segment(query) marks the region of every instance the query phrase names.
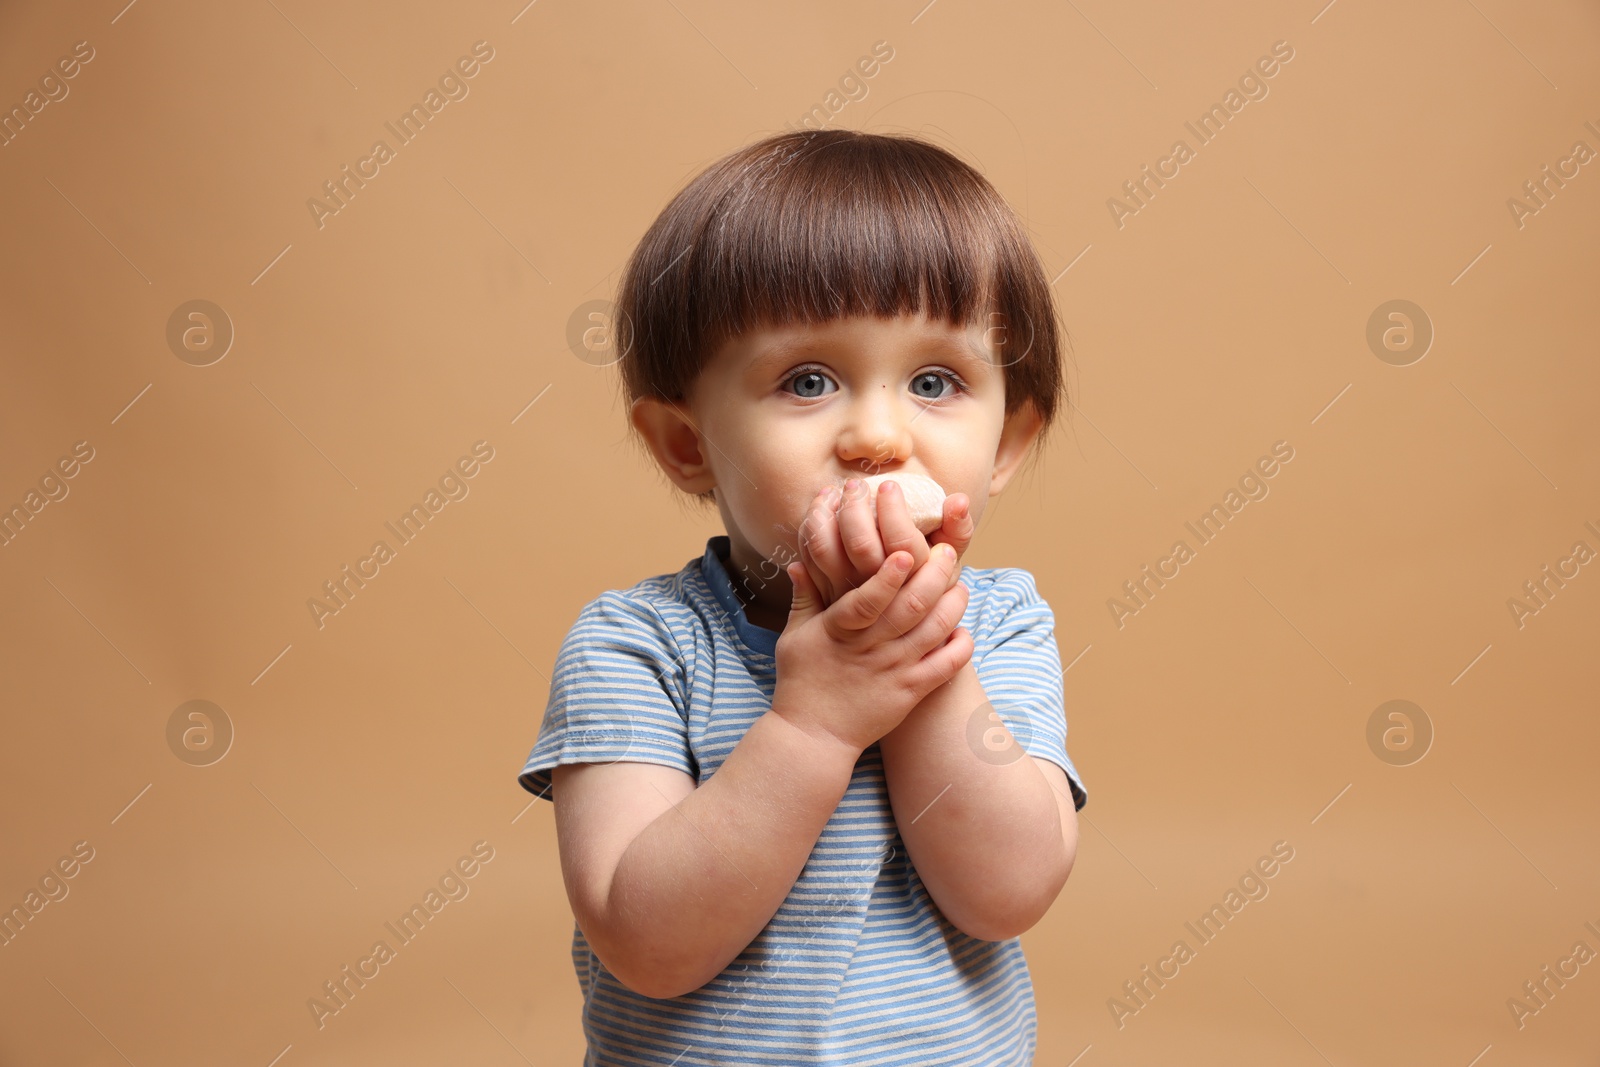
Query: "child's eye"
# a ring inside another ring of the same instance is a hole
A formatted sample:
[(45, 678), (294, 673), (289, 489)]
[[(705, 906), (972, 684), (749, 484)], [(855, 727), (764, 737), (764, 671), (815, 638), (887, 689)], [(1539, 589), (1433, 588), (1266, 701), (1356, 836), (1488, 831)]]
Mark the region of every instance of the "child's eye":
[[(911, 388), (914, 395), (923, 400), (934, 401), (945, 399), (954, 394), (969, 391), (966, 382), (952, 370), (927, 371), (917, 375), (912, 380)], [(832, 380), (818, 367), (803, 366), (792, 371), (784, 380), (781, 387), (786, 389), (792, 384), (798, 383), (797, 396), (809, 399), (825, 395), (823, 384)], [(952, 392), (946, 394), (938, 390), (940, 381), (948, 382), (952, 387)]]
[(786, 388), (797, 381), (803, 391), (796, 394), (804, 398), (814, 398), (823, 394), (819, 391), (813, 393), (812, 389), (821, 390), (821, 383), (831, 380), (818, 368), (803, 366), (792, 371), (783, 381), (782, 387)]
[[(912, 379), (912, 390), (921, 400), (937, 400), (944, 399), (948, 396), (967, 391), (966, 383), (951, 370), (923, 372)], [(937, 391), (939, 380), (947, 381), (953, 386), (952, 394), (941, 394), (936, 392), (931, 395), (924, 392), (922, 387), (931, 383), (931, 387)]]

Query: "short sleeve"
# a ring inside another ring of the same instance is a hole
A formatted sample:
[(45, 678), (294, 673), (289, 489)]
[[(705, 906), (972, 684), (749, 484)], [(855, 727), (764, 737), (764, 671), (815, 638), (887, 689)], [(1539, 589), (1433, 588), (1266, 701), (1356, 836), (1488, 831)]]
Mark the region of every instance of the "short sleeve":
[(655, 604), (624, 591), (610, 590), (585, 606), (567, 634), (558, 653), (540, 731), (517, 782), (537, 797), (550, 798), (551, 769), (559, 764), (634, 761), (672, 766), (698, 778), (697, 769), (689, 746), (686, 669), (673, 633)]
[(1084, 808), (1087, 791), (1065, 748), (1067, 725), (1064, 708), (1063, 672), (1054, 633), (1054, 612), (1039, 595), (1032, 574), (1022, 568), (999, 568), (979, 618), (980, 632), (974, 634), (975, 647), (984, 651), (975, 668), (993, 709), (1028, 754), (1046, 759), (1063, 768), (1071, 786), (1075, 810)]

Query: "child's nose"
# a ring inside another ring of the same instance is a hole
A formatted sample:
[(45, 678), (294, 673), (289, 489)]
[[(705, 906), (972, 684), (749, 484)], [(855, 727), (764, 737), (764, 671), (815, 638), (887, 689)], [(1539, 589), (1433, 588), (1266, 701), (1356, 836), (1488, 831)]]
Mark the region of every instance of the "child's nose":
[(901, 398), (888, 396), (888, 390), (881, 390), (878, 396), (864, 397), (853, 406), (840, 437), (839, 452), (841, 460), (858, 466), (862, 463), (883, 465), (902, 462), (910, 457), (913, 446), (912, 424), (919, 411), (909, 410), (909, 406), (899, 402)]

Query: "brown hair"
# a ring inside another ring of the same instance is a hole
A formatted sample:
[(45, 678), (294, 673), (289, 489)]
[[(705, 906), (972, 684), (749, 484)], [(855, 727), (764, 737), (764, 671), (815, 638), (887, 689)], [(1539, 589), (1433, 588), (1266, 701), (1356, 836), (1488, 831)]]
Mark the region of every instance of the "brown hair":
[(1043, 419), (1037, 450), (1067, 397), (1060, 359), (1066, 331), (1058, 329), (1050, 285), (1022, 225), (1004, 199), (977, 170), (936, 145), (914, 137), (836, 130), (783, 132), (742, 148), (711, 164), (678, 193), (648, 228), (625, 265), (616, 304), (614, 338), (620, 353), (621, 386), (627, 405), (643, 395), (683, 402), (706, 363), (726, 339), (758, 325), (822, 324), (837, 318), (869, 314), (884, 317), (922, 313), (962, 329), (1000, 313), (1006, 416), (1030, 400)]

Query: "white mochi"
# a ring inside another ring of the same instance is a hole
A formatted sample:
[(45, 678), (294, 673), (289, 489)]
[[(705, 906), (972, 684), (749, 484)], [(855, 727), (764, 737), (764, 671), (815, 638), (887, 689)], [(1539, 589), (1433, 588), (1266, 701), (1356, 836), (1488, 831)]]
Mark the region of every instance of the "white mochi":
[(899, 485), (912, 521), (921, 533), (928, 534), (938, 530), (943, 522), (943, 504), (946, 494), (940, 485), (929, 477), (917, 473), (903, 472), (870, 476), (862, 479), (871, 491), (868, 495), (869, 509), (875, 521), (877, 516), (876, 503), (877, 488), (885, 481), (894, 481)]

